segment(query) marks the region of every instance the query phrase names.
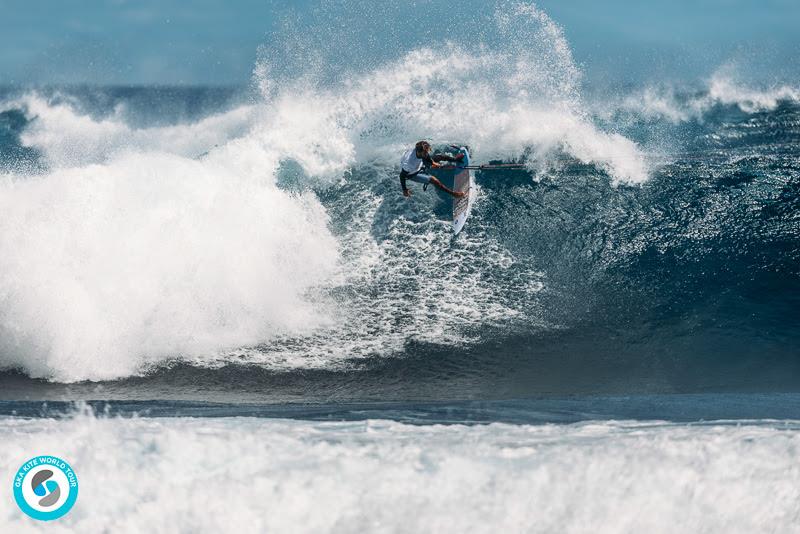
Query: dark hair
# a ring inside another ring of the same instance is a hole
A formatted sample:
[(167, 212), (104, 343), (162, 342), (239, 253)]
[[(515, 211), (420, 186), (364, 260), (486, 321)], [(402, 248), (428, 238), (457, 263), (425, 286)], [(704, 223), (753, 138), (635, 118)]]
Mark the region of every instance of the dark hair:
[(416, 143), (415, 147), (415, 151), (418, 153), (422, 152), (423, 153), (427, 153), (427, 151), (431, 148), (429, 143), (428, 142), (423, 140)]

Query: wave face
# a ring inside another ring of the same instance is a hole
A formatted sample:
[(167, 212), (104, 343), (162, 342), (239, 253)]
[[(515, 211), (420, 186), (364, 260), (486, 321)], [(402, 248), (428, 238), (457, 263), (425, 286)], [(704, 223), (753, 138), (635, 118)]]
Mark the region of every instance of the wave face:
[[(582, 532), (695, 531), (758, 532), (791, 531), (795, 528), (800, 474), (795, 463), (800, 437), (796, 423), (767, 423), (674, 425), (665, 423), (598, 422), (563, 425), (416, 426), (381, 420), (318, 423), (244, 418), (146, 418), (118, 419), (79, 415), (66, 419), (0, 418), (0, 431), (7, 437), (0, 446), (0, 463), (9, 473), (17, 467), (16, 456), (46, 439), (53, 453), (69, 459), (79, 475), (82, 503), (60, 522), (71, 531), (95, 532), (112, 522), (124, 531), (159, 530), (165, 509), (176, 511), (171, 528), (182, 531), (244, 530), (310, 532), (358, 532), (377, 529), (395, 532), (445, 531), (468, 532), (524, 531), (529, 532)], [(0, 529), (17, 532), (22, 515), (9, 498), (0, 500)], [(26, 523), (31, 532), (46, 528), (42, 523)], [(200, 508), (215, 510), (209, 514), (190, 513)]]
[[(356, 61), (350, 70), (327, 66), (324, 55), (297, 68), (297, 58), (318, 45), (295, 38), (285, 50), (261, 50), (250, 89), (81, 88), (4, 90), (0, 104), (0, 368), (56, 382), (132, 379), (143, 375), (173, 383), (236, 383), (236, 388), (278, 388), (300, 377), (328, 394), (373, 395), (471, 397), (576, 391), (669, 391), (792, 389), (798, 367), (800, 264), (800, 102), (796, 83), (764, 84), (724, 66), (697, 87), (668, 85), (617, 89), (614, 94), (584, 97), (580, 73), (560, 27), (534, 5), (502, 2), (489, 25), (471, 38), (408, 49), (385, 61)], [(525, 160), (528, 170), (479, 174), (478, 199), (466, 232), (453, 239), (447, 225), (448, 201), (420, 190), (408, 201), (399, 194), (396, 163), (403, 148), (423, 137), (470, 144), (476, 160)]]

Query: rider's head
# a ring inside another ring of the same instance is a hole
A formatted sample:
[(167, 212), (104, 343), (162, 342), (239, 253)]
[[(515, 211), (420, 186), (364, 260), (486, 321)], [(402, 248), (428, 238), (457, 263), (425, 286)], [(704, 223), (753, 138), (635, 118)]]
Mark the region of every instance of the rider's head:
[(415, 148), (416, 156), (421, 158), (426, 155), (430, 152), (431, 148), (430, 144), (426, 141), (423, 140), (416, 143)]

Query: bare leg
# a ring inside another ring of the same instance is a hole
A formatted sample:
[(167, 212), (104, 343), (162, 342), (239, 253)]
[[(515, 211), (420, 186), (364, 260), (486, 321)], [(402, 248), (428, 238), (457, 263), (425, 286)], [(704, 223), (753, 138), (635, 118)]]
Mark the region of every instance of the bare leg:
[(448, 188), (444, 185), (435, 177), (431, 177), (430, 181), (435, 187), (448, 193), (454, 197), (459, 198), (464, 197), (466, 193), (462, 192), (454, 191)]

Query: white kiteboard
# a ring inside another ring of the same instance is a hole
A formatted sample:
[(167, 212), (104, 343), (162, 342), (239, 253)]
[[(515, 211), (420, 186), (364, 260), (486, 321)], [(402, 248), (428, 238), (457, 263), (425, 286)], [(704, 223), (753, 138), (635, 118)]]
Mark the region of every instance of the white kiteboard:
[(470, 214), (476, 191), (474, 175), (472, 170), (464, 168), (470, 165), (470, 155), (467, 147), (460, 147), (459, 152), (464, 154), (464, 158), (456, 167), (453, 190), (466, 192), (466, 196), (459, 198), (453, 198), (453, 230), (454, 234), (458, 234), (463, 228)]

